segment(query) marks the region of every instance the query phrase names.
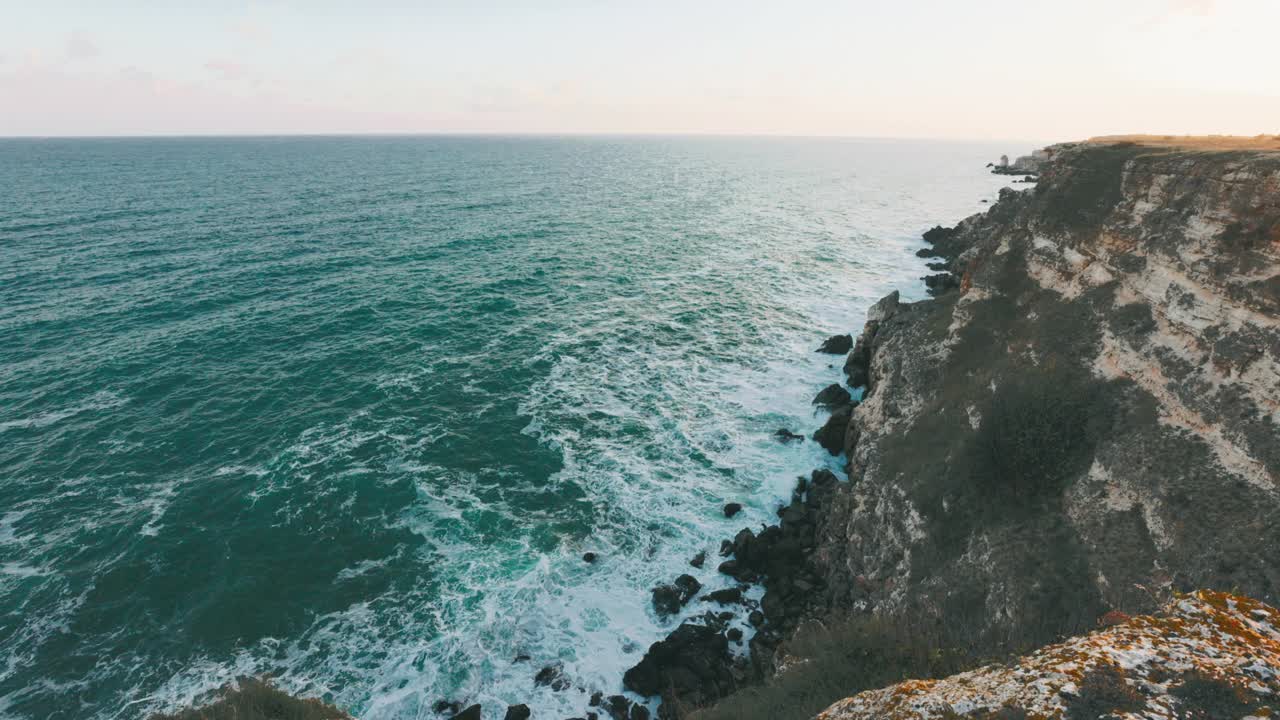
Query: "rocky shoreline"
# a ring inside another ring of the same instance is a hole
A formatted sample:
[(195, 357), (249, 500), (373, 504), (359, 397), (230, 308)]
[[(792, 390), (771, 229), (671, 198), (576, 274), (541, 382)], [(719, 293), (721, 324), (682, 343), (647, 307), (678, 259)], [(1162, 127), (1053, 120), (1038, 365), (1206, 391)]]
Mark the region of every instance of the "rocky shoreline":
[(848, 484), (821, 470), (802, 480), (775, 525), (725, 541), (721, 572), (765, 589), (753, 616), (750, 663), (730, 655), (720, 618), (689, 621), (654, 646), (628, 678), (628, 690), (661, 697), (659, 717), (678, 719), (748, 686), (768, 682), (789, 662), (787, 644), (801, 624), (859, 615), (902, 619), (916, 626), (945, 628), (946, 643), (975, 658), (1023, 652), (1090, 629), (1110, 613), (1155, 612), (1170, 593), (1203, 588), (1240, 591), (1273, 605), (1280, 594), (1280, 430), (1280, 153), (1197, 153), (1124, 144), (1055, 146), (1033, 156), (1038, 185), (1025, 191), (1004, 190), (988, 211), (924, 234), (932, 275), (923, 278), (933, 300), (906, 305), (895, 292), (872, 306), (861, 334), (831, 337), (820, 350), (846, 353), (846, 385), (824, 389), (814, 401), (832, 412), (812, 438), (833, 454), (848, 458)]
[[(783, 717), (749, 694), (791, 675), (832, 671), (795, 651), (796, 640), (807, 625), (828, 631), (853, 618), (915, 628), (918, 634), (890, 641), (926, 656), (927, 663), (901, 670), (913, 679), (986, 665), (992, 687), (1006, 687), (1009, 673), (987, 664), (1165, 608), (1186, 593), (1206, 587), (1197, 603), (1226, 603), (1211, 591), (1239, 592), (1274, 606), (1280, 598), (1280, 368), (1280, 152), (1199, 152), (1124, 143), (1056, 145), (1035, 156), (1038, 183), (1021, 191), (1005, 189), (986, 212), (924, 233), (930, 300), (904, 304), (896, 291), (871, 307), (861, 333), (828, 338), (817, 351), (844, 356), (845, 383), (824, 388), (812, 402), (831, 413), (810, 439), (847, 462), (848, 482), (823, 469), (801, 478), (772, 526), (741, 529), (714, 558), (702, 553), (689, 561), (697, 569), (712, 561), (735, 585), (709, 593), (688, 573), (653, 589), (652, 604), (661, 617), (706, 607), (650, 647), (622, 680), (627, 691), (658, 700), (657, 718), (675, 720), (725, 708), (718, 717)], [(896, 682), (872, 672), (786, 716), (809, 716), (845, 696), (825, 718), (868, 718), (888, 707), (901, 718), (1023, 718), (1032, 705), (1054, 718), (1075, 712), (1055, 694), (1024, 706), (1006, 692), (984, 707), (951, 690), (965, 681), (902, 685), (882, 693), (856, 694)], [(1098, 715), (1139, 703), (1136, 693), (1176, 712), (1188, 679), (1162, 680), (1145, 670), (1131, 677), (1108, 675)], [(585, 720), (649, 720), (650, 709), (621, 695), (593, 694)], [(554, 665), (535, 670), (538, 685), (568, 691), (571, 682)], [(480, 706), (441, 705), (442, 718), (477, 720)], [(1260, 677), (1280, 691), (1273, 649)], [(927, 713), (902, 699), (918, 690), (935, 703)], [(525, 720), (530, 710), (519, 704), (506, 709), (505, 720)], [(1266, 648), (1232, 647), (1244, 663)], [(808, 441), (801, 433), (779, 429), (779, 442)], [(1044, 681), (1043, 668), (1017, 676), (1020, 682)], [(1233, 618), (1243, 599), (1231, 599), (1221, 615)], [(1141, 636), (1145, 621), (1125, 625)]]

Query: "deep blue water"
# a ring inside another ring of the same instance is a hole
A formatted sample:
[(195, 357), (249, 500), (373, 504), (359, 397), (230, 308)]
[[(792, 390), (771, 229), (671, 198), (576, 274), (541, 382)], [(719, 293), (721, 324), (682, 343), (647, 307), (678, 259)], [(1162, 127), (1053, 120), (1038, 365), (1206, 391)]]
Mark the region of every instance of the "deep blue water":
[[(659, 622), (648, 606), (648, 588), (687, 570), (687, 559), (745, 525), (767, 522), (800, 473), (838, 463), (810, 442), (783, 447), (770, 437), (781, 426), (809, 433), (821, 420), (808, 401), (840, 373), (812, 350), (830, 333), (856, 331), (868, 304), (894, 288), (921, 298), (920, 232), (979, 210), (1006, 180), (985, 173), (987, 160), (1022, 148), (982, 144), (841, 140), (689, 138), (387, 138), (0, 140), (0, 674), (0, 718), (132, 718), (175, 707), (239, 674), (271, 672), (290, 690), (324, 696), (365, 719), (434, 717), (430, 705), (444, 697), (491, 706), (522, 701), (553, 717), (580, 714), (587, 694), (534, 688), (535, 669), (558, 660), (578, 687), (616, 693), (624, 670), (677, 619)], [(719, 507), (730, 499), (748, 504), (745, 515), (726, 521)], [(711, 589), (726, 584), (709, 564), (699, 576)]]

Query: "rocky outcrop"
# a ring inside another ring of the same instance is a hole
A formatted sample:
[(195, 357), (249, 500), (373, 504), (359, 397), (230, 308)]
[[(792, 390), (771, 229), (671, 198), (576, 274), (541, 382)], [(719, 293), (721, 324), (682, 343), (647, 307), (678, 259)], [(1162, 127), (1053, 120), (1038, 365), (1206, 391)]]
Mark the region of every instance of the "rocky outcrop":
[(994, 165), (992, 172), (996, 174), (1015, 175), (1036, 175), (1053, 159), (1057, 147), (1051, 147), (1035, 151), (1029, 155), (1017, 157), (1012, 163)]
[(818, 715), (818, 720), (991, 720), (1025, 718), (1219, 719), (1273, 716), (1280, 708), (1280, 611), (1248, 598), (1204, 591), (1173, 600), (1159, 615), (1126, 618), (1109, 628), (1042, 649), (1011, 664), (987, 666), (937, 681), (913, 680), (843, 699)]
[[(1197, 588), (1236, 589), (1275, 605), (1280, 588), (1280, 385), (1280, 153), (1204, 152), (1114, 143), (1054, 146), (1047, 154), (1037, 186), (1024, 191), (1005, 190), (987, 212), (925, 234), (932, 269), (945, 275), (932, 283), (935, 300), (904, 304), (896, 293), (875, 304), (844, 365), (849, 387), (864, 389), (858, 405), (839, 405), (814, 439), (846, 458), (849, 482), (835, 484), (804, 520), (813, 530), (802, 551), (790, 556), (755, 544), (769, 533), (735, 539), (725, 571), (742, 580), (762, 580), (767, 588), (752, 649), (753, 666), (767, 683), (777, 669), (805, 662), (788, 649), (793, 630), (803, 622), (862, 616), (946, 630), (935, 635), (970, 658), (1025, 651), (1095, 628), (1100, 618), (1157, 611), (1160, 597)], [(784, 596), (774, 574), (804, 578), (805, 591)]]
[(1150, 588), (1234, 587), (1272, 603), (1280, 592), (1280, 427), (1280, 154), (1183, 152), (1122, 145), (1057, 146), (1034, 191), (1004, 191), (998, 204), (949, 231), (933, 230), (934, 250), (958, 282), (936, 300), (908, 305), (886, 299), (874, 312), (849, 358), (850, 384), (865, 383), (869, 392), (852, 415), (844, 446), (851, 480), (824, 511), (817, 553), (831, 606), (873, 612), (920, 613), (973, 626), (976, 641), (1030, 646), (1089, 627), (1106, 610), (1152, 611)]

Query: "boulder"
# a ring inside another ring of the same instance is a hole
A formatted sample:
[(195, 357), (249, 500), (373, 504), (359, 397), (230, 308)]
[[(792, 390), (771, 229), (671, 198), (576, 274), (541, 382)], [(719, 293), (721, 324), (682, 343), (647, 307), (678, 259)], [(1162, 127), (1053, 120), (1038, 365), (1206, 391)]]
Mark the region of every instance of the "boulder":
[(695, 578), (687, 574), (682, 574), (673, 583), (661, 585), (653, 590), (653, 604), (655, 609), (660, 616), (666, 616), (678, 613), (685, 604), (701, 590), (701, 583)]
[(802, 441), (806, 438), (803, 435), (795, 433), (788, 429), (784, 428), (777, 430), (774, 435), (780, 442)]
[(643, 696), (663, 695), (664, 704), (697, 707), (704, 706), (732, 692), (737, 686), (732, 672), (733, 660), (728, 648), (728, 640), (718, 625), (704, 625), (686, 622), (664, 639), (651, 645), (641, 661), (624, 674), (624, 687)]
[(590, 564), (595, 562), (597, 558), (597, 554), (593, 552), (587, 552), (582, 555), (582, 560), (587, 563)]
[(939, 273), (926, 276), (922, 277), (930, 295), (936, 296), (960, 286), (960, 280), (954, 274), (948, 273)]
[(703, 596), (700, 600), (708, 602), (716, 602), (722, 604), (741, 604), (744, 599), (742, 587), (732, 587), (711, 592)]
[(743, 508), (743, 507), (740, 503), (732, 502), (724, 505), (723, 510), (724, 516), (727, 518), (731, 518), (737, 515)]
[(838, 455), (844, 451), (845, 436), (852, 418), (852, 407), (847, 406), (838, 409), (830, 416), (822, 428), (814, 433), (813, 438), (818, 443), (832, 455)]
[(481, 720), (481, 706), (478, 704), (474, 704), (454, 715), (450, 720)]
[(819, 405), (830, 409), (834, 409), (843, 406), (848, 405), (852, 403), (852, 397), (848, 390), (839, 384), (831, 384), (818, 393), (813, 399), (812, 404)]
[(820, 353), (842, 355), (848, 352), (853, 345), (853, 337), (849, 334), (832, 336), (825, 341), (817, 351)]
[(649, 720), (649, 711), (645, 706), (633, 703), (623, 695), (612, 695), (604, 701), (603, 708), (611, 720)]
[(701, 569), (705, 562), (707, 555), (706, 551), (701, 551), (690, 560), (690, 566)]
[(530, 709), (526, 704), (509, 705), (507, 711), (503, 720), (528, 720), (532, 717)]

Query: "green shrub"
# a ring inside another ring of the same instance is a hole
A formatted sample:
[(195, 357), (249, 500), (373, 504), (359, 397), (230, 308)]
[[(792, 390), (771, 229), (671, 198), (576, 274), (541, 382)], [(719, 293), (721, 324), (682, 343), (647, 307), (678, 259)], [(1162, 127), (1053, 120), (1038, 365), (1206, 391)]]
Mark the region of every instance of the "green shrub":
[(352, 720), (349, 715), (317, 699), (295, 697), (276, 688), (267, 681), (254, 678), (241, 678), (236, 685), (229, 685), (219, 690), (212, 702), (201, 707), (183, 710), (173, 714), (158, 714), (151, 716), (150, 720)]
[(699, 720), (778, 720), (809, 718), (836, 701), (865, 690), (884, 687), (907, 679), (944, 677), (980, 664), (977, 658), (951, 644), (942, 631), (908, 623), (868, 617), (858, 617), (822, 625), (812, 624), (801, 628), (784, 650), (799, 661), (764, 685), (741, 690), (710, 708), (693, 713), (690, 717)]
[(972, 485), (984, 503), (996, 503), (998, 507), (1037, 506), (1056, 501), (1072, 474), (1080, 470), (1090, 455), (1095, 434), (1091, 425), (1094, 401), (1088, 390), (1093, 383), (1083, 382), (1075, 374), (1057, 370), (1036, 368), (1010, 377), (998, 386), (985, 407), (971, 446), (969, 473)]
[(1181, 683), (1172, 689), (1170, 693), (1181, 701), (1179, 708), (1179, 717), (1188, 720), (1216, 720), (1220, 718), (1242, 718), (1258, 707), (1258, 703), (1251, 697), (1225, 680), (1197, 671), (1192, 671), (1183, 675)]
[(1127, 712), (1136, 712), (1145, 708), (1145, 701), (1141, 694), (1132, 686), (1128, 684), (1119, 668), (1113, 665), (1101, 665), (1086, 673), (1081, 681), (1078, 694), (1070, 702), (1067, 707), (1064, 720), (1091, 720)]

